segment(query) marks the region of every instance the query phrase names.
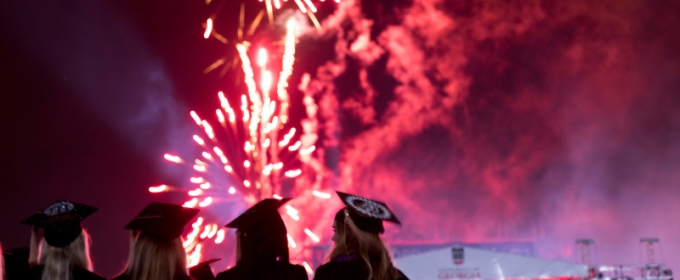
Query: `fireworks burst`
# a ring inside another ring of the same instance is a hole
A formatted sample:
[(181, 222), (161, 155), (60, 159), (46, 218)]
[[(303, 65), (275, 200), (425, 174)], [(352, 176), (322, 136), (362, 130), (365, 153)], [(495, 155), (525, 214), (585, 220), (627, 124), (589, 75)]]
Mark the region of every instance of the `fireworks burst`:
[[(302, 161), (316, 150), (314, 144), (297, 140), (303, 136), (294, 127), (287, 129), (289, 104), (288, 80), (292, 73), (295, 56), (295, 21), (291, 19), (287, 24), (280, 71), (275, 84), (275, 75), (269, 62), (270, 55), (265, 48), (258, 49), (252, 61), (249, 52), (249, 44), (236, 44), (248, 93), (240, 96), (238, 106), (232, 106), (224, 92), (218, 92), (220, 107), (215, 113), (217, 124), (201, 117), (193, 110), (189, 115), (204, 132), (200, 135), (193, 135), (193, 140), (202, 150), (199, 157), (193, 160), (181, 158), (172, 154), (165, 154), (164, 159), (168, 162), (190, 166), (196, 175), (188, 179), (194, 187), (187, 191), (188, 199), (182, 206), (192, 208), (207, 207), (227, 196), (241, 196), (247, 203), (252, 204), (264, 198), (274, 198), (281, 199), (281, 180), (285, 178), (296, 178), (302, 174), (302, 169), (296, 168), (292, 163)], [(210, 243), (219, 244), (224, 242), (226, 233), (217, 223), (204, 223), (205, 217), (200, 217), (192, 225), (192, 230), (186, 237), (184, 246), (189, 255), (188, 260), (190, 266), (196, 265), (201, 259), (204, 250)], [(306, 238), (315, 243), (319, 243), (319, 237), (309, 229), (300, 224), (300, 231), (305, 235), (298, 238)], [(299, 211), (291, 206), (286, 204), (286, 213), (293, 221), (300, 221)], [(149, 187), (149, 192), (158, 193), (170, 191), (175, 188), (165, 185)], [(226, 175), (236, 184), (229, 185), (220, 185), (223, 181), (215, 178)], [(314, 195), (323, 200), (329, 198), (331, 194), (314, 191)], [(289, 235), (289, 246), (294, 249), (298, 246), (293, 237)], [(204, 35), (211, 33), (207, 29)]]

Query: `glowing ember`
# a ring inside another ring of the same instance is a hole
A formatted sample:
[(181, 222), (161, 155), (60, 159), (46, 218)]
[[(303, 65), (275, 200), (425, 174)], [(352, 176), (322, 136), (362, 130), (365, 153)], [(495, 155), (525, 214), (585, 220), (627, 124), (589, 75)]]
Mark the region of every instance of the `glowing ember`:
[(200, 184), (200, 188), (203, 189), (209, 189), (211, 186), (212, 185), (208, 182), (204, 182), (206, 183)]
[(211, 230), (207, 237), (208, 238), (213, 238), (217, 232), (218, 230), (218, 226), (216, 224), (212, 224)]
[(308, 155), (312, 153), (316, 148), (315, 146), (310, 146), (310, 147), (303, 149), (300, 150), (300, 154), (303, 155)]
[(290, 247), (295, 248), (298, 246), (296, 244), (292, 237), (288, 234), (287, 233), (288, 242)]
[(208, 18), (206, 24), (206, 29), (204, 33), (204, 38), (207, 39), (209, 38), (212, 31), (213, 26), (213, 22), (211, 18)]
[(317, 191), (314, 191), (312, 192), (314, 196), (325, 199), (329, 199), (331, 198), (331, 194), (327, 193), (325, 193)]
[(167, 190), (167, 186), (165, 185), (161, 185), (159, 186), (153, 187), (149, 187), (149, 192), (154, 193), (159, 193)]
[(228, 191), (230, 195), (231, 193), (232, 195), (236, 193), (236, 189), (232, 186), (233, 187), (230, 187)]
[(223, 229), (219, 229), (221, 230), (217, 231), (217, 235), (215, 239), (215, 244), (220, 244), (224, 241), (225, 237), (225, 230)]
[(201, 177), (191, 177), (190, 180), (191, 183), (199, 184), (204, 182), (204, 179)]
[(249, 160), (245, 160), (244, 163), (244, 167), (249, 168), (250, 168), (251, 165)]
[(202, 239), (206, 238), (210, 232), (211, 231), (211, 227), (210, 225), (206, 225), (203, 232), (201, 233), (199, 237)]
[(202, 155), (205, 158), (211, 161), (213, 160), (213, 158), (211, 154), (207, 152), (203, 152)]
[(301, 147), (301, 143), (302, 142), (298, 141), (296, 143), (288, 148), (289, 151), (295, 151)]
[(198, 204), (198, 199), (196, 198), (194, 198), (189, 201), (185, 202), (183, 205), (183, 207), (189, 208), (193, 208), (194, 207)]
[(294, 178), (298, 176), (302, 173), (302, 170), (298, 169), (297, 170), (293, 170), (287, 171), (285, 172), (285, 176), (290, 178)]
[(314, 274), (314, 272), (310, 265), (305, 261), (302, 262), (302, 263), (308, 275), (309, 274)]
[(187, 265), (189, 267), (194, 266), (198, 264), (200, 260), (201, 254), (202, 245), (198, 243), (194, 249), (193, 253), (191, 253), (188, 257), (189, 261)]
[(231, 166), (227, 165), (225, 165), (225, 171), (230, 172), (228, 173), (233, 173), (233, 168)]
[(197, 189), (190, 191), (187, 193), (191, 196), (198, 196), (204, 193), (203, 192), (200, 188), (197, 188)]
[(205, 141), (200, 137), (196, 135), (194, 135), (193, 138), (195, 142), (202, 146), (205, 144)]
[(274, 194), (273, 197), (274, 198), (278, 200), (280, 200), (284, 198), (278, 195), (279, 194)]
[(305, 227), (304, 232), (316, 243), (318, 243), (320, 241), (319, 237), (315, 235), (312, 231), (306, 228)]
[(193, 119), (196, 123), (196, 124), (200, 126), (201, 124), (201, 120), (200, 118), (195, 111), (191, 111), (190, 114)]
[(244, 186), (246, 187), (250, 187), (251, 185), (251, 184), (248, 180), (244, 180)]
[(195, 168), (193, 169), (199, 172), (206, 172), (206, 170), (207, 170), (205, 166), (196, 164), (193, 168)]
[(201, 202), (199, 204), (200, 207), (205, 207), (211, 204), (212, 202), (212, 197), (208, 197), (206, 198)]
[(169, 154), (166, 153), (164, 156), (165, 159), (172, 162), (177, 163), (181, 163), (182, 161), (180, 157)]

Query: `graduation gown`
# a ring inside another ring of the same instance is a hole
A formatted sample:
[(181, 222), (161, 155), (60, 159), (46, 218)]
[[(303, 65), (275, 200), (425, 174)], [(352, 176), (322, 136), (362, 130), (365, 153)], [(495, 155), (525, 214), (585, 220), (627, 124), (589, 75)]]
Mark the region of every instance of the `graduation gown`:
[(306, 270), (301, 266), (292, 264), (285, 262), (272, 262), (272, 263), (260, 266), (259, 266), (253, 271), (254, 275), (246, 275), (247, 273), (242, 267), (238, 265), (233, 268), (217, 274), (216, 279), (219, 280), (239, 280), (243, 279), (261, 280), (308, 280)]
[[(314, 280), (364, 280), (368, 278), (368, 270), (365, 264), (356, 254), (354, 254), (347, 256), (342, 256), (335, 259), (330, 262), (320, 266), (315, 273)], [(409, 280), (401, 271), (398, 271), (400, 275), (396, 280)]]
[[(183, 273), (178, 271), (179, 272), (176, 272), (172, 280), (192, 280), (195, 278), (192, 278)], [(129, 275), (123, 274), (111, 279), (112, 280), (130, 280), (131, 278)], [(160, 280), (164, 280), (162, 279), (157, 279)]]
[[(75, 265), (71, 268), (71, 280), (106, 280), (102, 277), (79, 266)], [(25, 271), (24, 276), (20, 279), (31, 280), (41, 280), (44, 267), (43, 265), (37, 265), (29, 268)]]

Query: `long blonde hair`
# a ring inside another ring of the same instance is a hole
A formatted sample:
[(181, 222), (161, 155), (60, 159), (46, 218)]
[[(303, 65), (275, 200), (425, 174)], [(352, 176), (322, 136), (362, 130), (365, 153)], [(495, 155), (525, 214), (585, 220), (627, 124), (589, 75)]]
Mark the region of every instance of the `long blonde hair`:
[(90, 256), (90, 252), (89, 248), (90, 240), (89, 234), (83, 229), (81, 233), (75, 240), (65, 247), (56, 247), (49, 244), (42, 238), (39, 253), (39, 264), (43, 266), (42, 280), (69, 280), (72, 265), (77, 265), (92, 272), (92, 262)]
[(168, 242), (159, 240), (156, 238), (143, 233), (138, 234), (132, 231), (130, 241), (130, 251), (128, 261), (124, 273), (130, 276), (132, 280), (144, 280), (173, 279), (175, 272), (180, 270), (188, 274), (186, 259), (186, 254), (183, 247), (181, 237)]
[(336, 241), (327, 259), (329, 261), (344, 255), (355, 254), (364, 262), (368, 272), (368, 276), (367, 280), (392, 280), (397, 278), (401, 274), (393, 267), (389, 254), (389, 252), (378, 234), (363, 231), (359, 229), (349, 216), (345, 214), (345, 223), (335, 221)]

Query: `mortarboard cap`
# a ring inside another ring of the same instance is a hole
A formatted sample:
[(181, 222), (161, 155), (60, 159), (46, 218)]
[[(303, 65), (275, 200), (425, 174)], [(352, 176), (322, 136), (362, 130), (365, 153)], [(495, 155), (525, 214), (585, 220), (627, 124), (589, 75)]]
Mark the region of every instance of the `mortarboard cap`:
[(278, 212), (278, 208), (291, 200), (291, 198), (275, 199), (268, 198), (257, 203), (242, 214), (226, 225), (226, 227), (235, 228), (256, 239), (260, 237), (267, 237), (279, 233), (287, 233), (285, 226)]
[(56, 247), (64, 247), (68, 245), (81, 235), (82, 230), (81, 221), (99, 209), (83, 204), (60, 200), (43, 210), (35, 214), (20, 223), (35, 226), (44, 229), (44, 239), (49, 244)]
[[(395, 223), (401, 225), (400, 221), (388, 207), (385, 203), (350, 194), (335, 191), (346, 206), (349, 211), (349, 216), (358, 228), (364, 231), (374, 233), (384, 233), (383, 220)], [(338, 218), (338, 214), (336, 214), (336, 221)]]
[(210, 266), (211, 263), (221, 260), (222, 259), (212, 259), (210, 260), (204, 261), (200, 263), (195, 266), (189, 268), (189, 272), (190, 276), (197, 280), (214, 280), (216, 279), (212, 270)]
[(199, 213), (199, 209), (186, 208), (178, 205), (154, 202), (143, 209), (131, 222), (126, 225), (125, 229), (139, 231), (159, 238), (164, 241), (170, 241), (181, 236), (185, 225)]

